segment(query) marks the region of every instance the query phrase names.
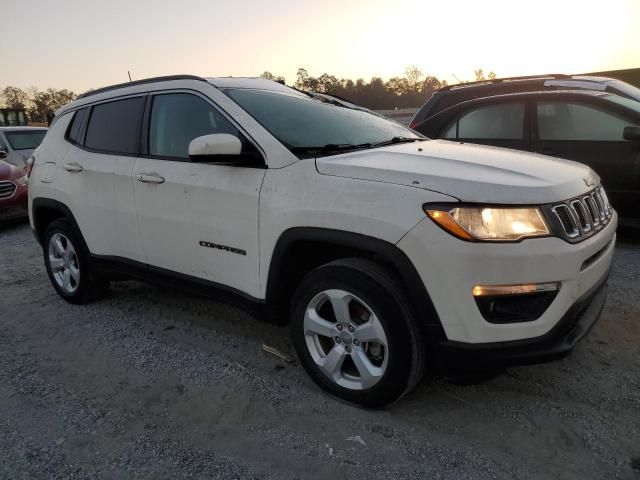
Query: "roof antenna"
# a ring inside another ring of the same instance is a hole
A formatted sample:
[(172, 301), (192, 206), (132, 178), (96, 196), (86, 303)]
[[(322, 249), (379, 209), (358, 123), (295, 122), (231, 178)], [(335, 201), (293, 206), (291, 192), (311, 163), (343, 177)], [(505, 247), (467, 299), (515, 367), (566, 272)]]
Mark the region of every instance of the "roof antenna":
[(132, 82), (130, 71), (126, 72), (128, 73), (129, 81)]

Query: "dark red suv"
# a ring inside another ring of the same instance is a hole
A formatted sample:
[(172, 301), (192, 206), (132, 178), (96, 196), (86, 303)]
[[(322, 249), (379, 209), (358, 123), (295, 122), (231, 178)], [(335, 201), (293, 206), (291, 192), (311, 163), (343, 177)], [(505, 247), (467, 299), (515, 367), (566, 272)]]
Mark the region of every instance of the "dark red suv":
[(4, 161), (0, 160), (0, 223), (4, 221), (28, 216), (27, 200), (28, 180), (24, 170), (18, 168)]

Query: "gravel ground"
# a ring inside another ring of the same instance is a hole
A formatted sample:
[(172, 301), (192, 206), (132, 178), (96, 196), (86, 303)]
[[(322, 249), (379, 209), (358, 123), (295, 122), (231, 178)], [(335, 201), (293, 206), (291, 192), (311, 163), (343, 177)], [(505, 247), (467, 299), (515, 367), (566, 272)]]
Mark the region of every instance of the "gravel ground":
[(640, 478), (640, 243), (619, 242), (605, 312), (590, 336), (567, 359), (551, 364), (514, 369), (480, 385), (458, 386), (439, 380), (423, 384), (393, 407), (382, 411), (363, 411), (331, 400), (312, 384), (300, 366), (286, 364), (260, 350), (263, 342), (293, 355), (286, 328), (259, 322), (240, 309), (214, 301), (135, 282), (114, 283), (108, 298), (87, 306), (71, 306), (59, 298), (48, 282), (39, 248), (26, 224), (0, 227), (0, 479), (57, 478), (333, 478), (444, 478)]

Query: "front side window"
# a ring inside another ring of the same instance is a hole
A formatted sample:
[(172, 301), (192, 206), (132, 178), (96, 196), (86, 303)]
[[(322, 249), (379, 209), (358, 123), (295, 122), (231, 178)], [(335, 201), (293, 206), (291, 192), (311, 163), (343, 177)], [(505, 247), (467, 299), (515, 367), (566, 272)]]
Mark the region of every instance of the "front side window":
[(26, 130), (22, 131), (5, 131), (5, 137), (13, 150), (34, 150), (40, 145), (46, 134), (45, 130)]
[(556, 102), (539, 102), (537, 106), (538, 134), (540, 140), (581, 141), (623, 141), (623, 129), (631, 124), (621, 117), (587, 105), (554, 101)]
[(162, 94), (154, 97), (151, 113), (149, 133), (149, 155), (156, 156), (189, 159), (189, 145), (192, 140), (198, 137), (210, 134), (223, 133), (230, 134), (242, 139), (240, 132), (218, 111), (210, 104), (197, 96), (189, 94), (178, 93), (174, 94)]
[(135, 154), (138, 150), (140, 124), (145, 100), (142, 96), (97, 105), (93, 107), (86, 130), (85, 146), (91, 149), (112, 153)]
[(339, 106), (329, 103), (325, 103), (303, 94), (289, 93), (281, 93), (270, 91), (246, 89), (228, 89), (223, 91), (286, 147), (295, 152), (315, 147), (355, 145), (353, 146), (374, 147), (376, 143), (386, 142), (396, 137), (405, 137), (413, 139), (423, 139), (411, 130), (398, 124), (364, 111)]
[(495, 105), (484, 106), (466, 113), (450, 125), (441, 137), (448, 139), (486, 139), (509, 140), (522, 140), (524, 136), (524, 114), (525, 110), (524, 103), (506, 103)]

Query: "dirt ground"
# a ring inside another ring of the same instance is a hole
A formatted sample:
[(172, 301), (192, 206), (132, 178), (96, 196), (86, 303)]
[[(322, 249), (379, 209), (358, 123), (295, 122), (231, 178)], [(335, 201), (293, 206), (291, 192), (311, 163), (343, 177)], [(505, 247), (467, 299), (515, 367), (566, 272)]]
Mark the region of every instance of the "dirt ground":
[(368, 411), (341, 404), (323, 394), (308, 378), (300, 366), (287, 364), (262, 351), (263, 342), (293, 355), (287, 329), (257, 321), (242, 310), (216, 301), (135, 282), (114, 283), (108, 298), (87, 306), (70, 306), (56, 295), (45, 273), (40, 250), (26, 224), (0, 227), (0, 479), (66, 478), (281, 478), (285, 479), (516, 478), (640, 478), (640, 242), (619, 241), (605, 312), (589, 337), (567, 359), (549, 364), (513, 369), (487, 382), (470, 386), (457, 386), (442, 380), (425, 383), (393, 407), (380, 411)]

